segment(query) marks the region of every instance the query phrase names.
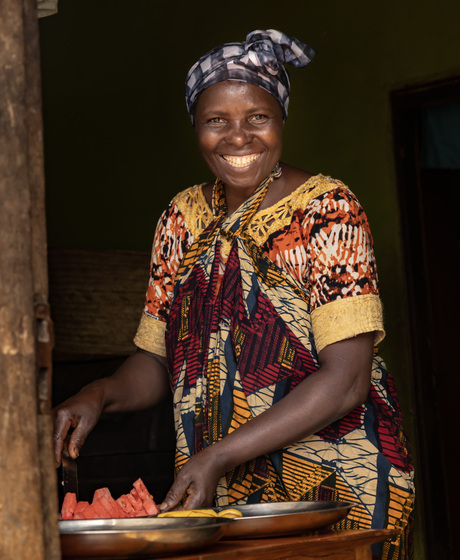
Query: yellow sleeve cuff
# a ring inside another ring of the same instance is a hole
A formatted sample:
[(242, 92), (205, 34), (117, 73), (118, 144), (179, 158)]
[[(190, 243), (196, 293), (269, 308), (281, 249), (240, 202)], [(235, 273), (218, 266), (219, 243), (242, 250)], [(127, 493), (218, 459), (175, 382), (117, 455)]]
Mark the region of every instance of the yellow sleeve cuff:
[(356, 336), (363, 333), (375, 331), (375, 345), (382, 341), (385, 336), (381, 299), (376, 295), (372, 294), (365, 294), (336, 300), (314, 309), (312, 313), (312, 325), (316, 348), (318, 353), (327, 345)]
[(166, 323), (143, 313), (134, 340), (134, 344), (139, 348), (146, 351), (166, 357), (165, 335)]

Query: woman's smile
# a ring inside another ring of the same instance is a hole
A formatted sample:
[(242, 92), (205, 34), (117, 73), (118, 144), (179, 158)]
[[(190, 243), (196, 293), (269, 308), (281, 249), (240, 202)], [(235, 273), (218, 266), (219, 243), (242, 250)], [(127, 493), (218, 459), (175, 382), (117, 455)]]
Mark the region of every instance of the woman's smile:
[(251, 164), (257, 160), (261, 153), (254, 154), (242, 156), (222, 155), (221, 157), (234, 168), (243, 168), (247, 167)]

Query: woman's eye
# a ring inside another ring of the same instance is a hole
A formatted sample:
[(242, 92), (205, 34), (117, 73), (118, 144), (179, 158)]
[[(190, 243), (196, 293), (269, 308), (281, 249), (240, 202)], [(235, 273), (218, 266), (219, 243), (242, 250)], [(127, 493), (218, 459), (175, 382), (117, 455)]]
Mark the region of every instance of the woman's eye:
[(224, 119), (220, 117), (214, 117), (207, 120), (208, 125), (209, 124), (220, 124), (224, 123)]
[(254, 114), (256, 115), (252, 115), (251, 120), (254, 122), (259, 122), (257, 123), (264, 122), (268, 119), (268, 116), (263, 114)]

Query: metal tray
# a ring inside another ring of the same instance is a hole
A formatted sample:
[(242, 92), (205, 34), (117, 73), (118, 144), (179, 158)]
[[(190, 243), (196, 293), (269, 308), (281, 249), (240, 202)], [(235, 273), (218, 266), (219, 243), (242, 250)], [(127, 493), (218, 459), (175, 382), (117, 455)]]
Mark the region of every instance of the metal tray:
[[(232, 519), (235, 521), (227, 527), (224, 538), (232, 538), (243, 539), (298, 534), (326, 528), (345, 518), (349, 512), (356, 504), (349, 502), (327, 501), (302, 501), (294, 502), (263, 503), (232, 506), (227, 508), (238, 509), (244, 517)], [(228, 507), (221, 507), (214, 510), (221, 511)]]
[(226, 527), (232, 523), (233, 519), (207, 518), (130, 518), (123, 519), (60, 520), (59, 526), (62, 554), (63, 558), (105, 558), (130, 559), (160, 556), (167, 556), (173, 554), (187, 553), (196, 549), (208, 546), (220, 539), (225, 533)]
[(220, 539), (243, 539), (272, 537), (306, 533), (326, 528), (343, 519), (356, 504), (349, 502), (325, 501), (303, 501), (254, 504), (213, 508), (217, 512), (227, 509), (237, 509), (243, 514), (241, 518), (207, 518), (192, 517), (160, 518), (150, 517), (123, 519), (63, 520), (59, 522), (62, 554), (63, 558), (105, 558), (130, 559), (186, 553), (211, 545)]

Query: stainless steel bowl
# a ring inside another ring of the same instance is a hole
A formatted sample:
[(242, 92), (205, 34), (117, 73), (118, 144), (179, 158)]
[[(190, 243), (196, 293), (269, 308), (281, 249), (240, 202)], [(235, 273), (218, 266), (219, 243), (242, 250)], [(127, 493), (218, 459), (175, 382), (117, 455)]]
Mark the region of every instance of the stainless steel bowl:
[[(356, 504), (349, 502), (327, 501), (301, 501), (299, 502), (288, 502), (264, 503), (228, 506), (228, 508), (237, 509), (242, 513), (242, 517), (233, 519), (235, 520), (226, 530), (225, 538), (253, 538), (297, 534), (325, 528), (330, 526), (346, 517), (350, 511)], [(226, 507), (214, 508), (218, 511), (226, 509)]]
[(84, 557), (99, 558), (107, 557), (114, 558), (138, 558), (170, 555), (184, 553), (208, 546), (222, 537), (225, 533), (226, 528), (232, 523), (233, 519), (205, 518), (132, 518), (126, 519), (63, 520), (59, 522), (62, 554), (64, 558), (80, 558)]

